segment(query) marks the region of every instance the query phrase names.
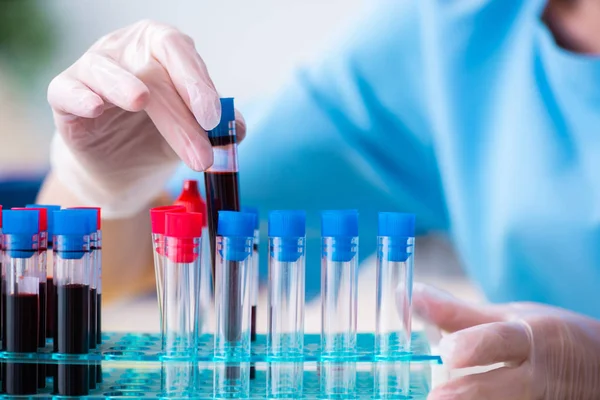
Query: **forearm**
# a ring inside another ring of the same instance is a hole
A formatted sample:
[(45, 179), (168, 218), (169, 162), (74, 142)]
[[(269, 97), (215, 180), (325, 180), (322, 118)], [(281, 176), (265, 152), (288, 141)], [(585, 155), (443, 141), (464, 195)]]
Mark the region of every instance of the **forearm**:
[[(154, 285), (154, 279), (151, 236), (150, 235), (150, 222), (148, 214), (148, 208), (172, 203), (170, 198), (165, 192), (136, 215), (128, 218), (102, 221), (103, 241), (103, 300), (109, 301), (151, 290)], [(80, 206), (81, 202), (51, 173), (47, 177), (38, 196), (38, 202), (44, 204), (59, 204), (64, 207)]]

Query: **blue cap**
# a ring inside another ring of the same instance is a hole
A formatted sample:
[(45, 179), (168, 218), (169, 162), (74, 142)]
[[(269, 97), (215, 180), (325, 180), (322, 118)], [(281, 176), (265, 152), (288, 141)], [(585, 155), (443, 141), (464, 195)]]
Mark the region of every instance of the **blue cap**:
[(52, 213), (55, 211), (59, 211), (62, 207), (58, 205), (50, 205), (32, 204), (28, 204), (27, 203), (26, 208), (43, 208), (47, 209), (48, 215), (47, 224), (48, 222), (47, 228), (48, 226), (48, 237), (49, 241), (52, 241), (52, 237), (54, 234), (54, 222), (52, 217)]
[(51, 214), (54, 221), (54, 234), (62, 237), (54, 243), (54, 248), (63, 259), (79, 259), (85, 255), (84, 247), (86, 244), (85, 237), (90, 234), (90, 214), (82, 211), (88, 211), (79, 209), (67, 209), (65, 210), (55, 211)]
[(391, 237), (414, 237), (415, 233), (415, 214), (392, 212), (380, 212), (378, 215), (378, 236)]
[(14, 258), (30, 258), (34, 253), (34, 237), (39, 233), (39, 212), (34, 212), (19, 210), (2, 210), (3, 228), (3, 234), (8, 235), (6, 245), (8, 256)]
[(288, 237), (297, 238), (306, 236), (306, 213), (302, 210), (276, 210), (269, 213), (268, 233), (269, 237)]
[(89, 231), (85, 234), (89, 234), (88, 235), (97, 233), (98, 229), (98, 210), (93, 209), (74, 208), (76, 209), (68, 209), (73, 210), (78, 212), (85, 216), (87, 230)]
[(208, 137), (229, 136), (229, 122), (235, 121), (235, 117), (234, 98), (220, 98), (221, 108), (221, 119), (218, 125), (213, 129), (208, 132)]
[(255, 220), (256, 218), (254, 214), (234, 211), (218, 211), (218, 224), (217, 235), (227, 237), (233, 236), (234, 237), (254, 237), (254, 228), (256, 224)]
[(255, 216), (255, 229), (258, 230), (260, 225), (259, 212), (258, 208), (250, 206), (242, 206), (241, 211), (245, 213), (254, 214)]
[(321, 233), (322, 237), (354, 237), (358, 236), (358, 210), (332, 210), (330, 211), (323, 211), (321, 218), (322, 223), (321, 228)]

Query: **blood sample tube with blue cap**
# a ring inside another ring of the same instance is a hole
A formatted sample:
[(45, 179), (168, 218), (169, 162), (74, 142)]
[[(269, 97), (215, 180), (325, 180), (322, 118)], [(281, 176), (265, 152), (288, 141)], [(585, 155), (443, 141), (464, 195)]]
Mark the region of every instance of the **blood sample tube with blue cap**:
[[(47, 261), (46, 272), (46, 334), (46, 338), (51, 340), (54, 336), (55, 305), (54, 303), (55, 295), (54, 290), (55, 286), (53, 282), (53, 263)], [(40, 209), (47, 209), (47, 243), (46, 260), (50, 259), (49, 255), (53, 250), (53, 238), (54, 234), (52, 212), (61, 210), (61, 207), (57, 205), (50, 205), (28, 204), (25, 208)]]
[(160, 328), (161, 338), (164, 333), (164, 321), (163, 298), (164, 286), (163, 282), (164, 268), (164, 238), (166, 226), (166, 213), (177, 212), (185, 212), (185, 207), (178, 205), (174, 206), (163, 206), (150, 209), (151, 226), (155, 274), (160, 321)]
[(238, 172), (237, 141), (235, 122), (234, 98), (221, 98), (221, 121), (216, 128), (208, 132), (208, 137), (213, 148), (213, 165), (204, 173), (207, 205), (207, 215), (209, 234), (211, 245), (211, 261), (213, 276), (215, 278), (216, 255), (215, 250), (219, 216), (219, 211), (240, 211)]
[[(5, 246), (5, 274), (4, 321), (6, 326), (4, 339), (5, 343), (4, 347), (7, 352), (26, 353), (36, 353), (38, 346), (38, 338), (39, 276), (38, 248), (39, 244), (39, 212), (15, 210), (4, 211), (3, 215)], [(3, 391), (9, 395), (31, 395), (37, 393), (37, 365), (33, 363), (25, 363), (7, 362), (3, 369)]]
[(304, 316), (305, 294), (305, 255), (306, 229), (305, 225), (306, 215), (304, 211), (288, 210), (290, 211), (272, 211), (269, 215), (269, 271), (267, 352), (270, 357), (294, 359), (301, 359), (304, 352)]
[(322, 331), (321, 340), (322, 352), (323, 356), (342, 357), (353, 355), (356, 348), (358, 269), (358, 212), (354, 210), (336, 210), (322, 212), (322, 279), (321, 283), (322, 299)]
[(201, 252), (201, 240), (203, 217), (201, 213), (174, 212), (165, 214), (165, 222), (164, 251), (165, 255), (163, 273), (163, 291), (164, 333), (162, 339), (162, 349), (165, 356), (176, 358), (193, 356), (196, 351), (198, 332), (203, 329), (203, 318), (198, 313), (200, 296)]
[(411, 338), (411, 303), (413, 268), (414, 235), (415, 229), (415, 215), (395, 212), (380, 212), (378, 218), (377, 261), (377, 298), (375, 352), (376, 356), (386, 358), (392, 358), (410, 352)]
[[(53, 212), (55, 234), (54, 247), (54, 281), (56, 288), (56, 309), (54, 349), (58, 354), (80, 355), (89, 353), (89, 270), (90, 229), (88, 216), (80, 210), (64, 210)], [(80, 361), (72, 364), (62, 363), (57, 365), (54, 381), (54, 393), (61, 396), (86, 396), (89, 392), (89, 367), (87, 363)]]
[(218, 223), (216, 277), (215, 301), (216, 305), (216, 330), (214, 352), (215, 359), (246, 359), (250, 357), (250, 273), (252, 269), (252, 257), (255, 222), (255, 214), (227, 211), (220, 211)]

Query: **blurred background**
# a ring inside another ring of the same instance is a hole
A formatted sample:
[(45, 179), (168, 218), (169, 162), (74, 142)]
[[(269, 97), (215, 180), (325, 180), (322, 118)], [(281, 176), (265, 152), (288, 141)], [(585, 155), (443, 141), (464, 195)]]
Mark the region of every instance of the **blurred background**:
[[(74, 62), (98, 38), (111, 31), (143, 19), (152, 19), (171, 24), (194, 38), (198, 50), (207, 64), (215, 83), (221, 94), (235, 96), (238, 107), (243, 111), (270, 94), (299, 66), (317, 56), (338, 33), (360, 13), (363, 0), (296, 0), (292, 1), (262, 0), (245, 1), (241, 0), (180, 0), (168, 3), (161, 0), (52, 0), (0, 0), (0, 203), (7, 207), (25, 204), (33, 200), (48, 166), (48, 148), (53, 130), (52, 114), (46, 102), (46, 90), (51, 79)], [(481, 299), (480, 291), (468, 282), (447, 238), (436, 236), (417, 239), (416, 278), (442, 287), (464, 298)], [(155, 301), (126, 299), (123, 304), (115, 305), (115, 309), (127, 310), (127, 318), (121, 313), (105, 313), (107, 329), (134, 330), (159, 328)], [(373, 329), (375, 277), (372, 258), (361, 268), (359, 329), (366, 330)], [(307, 318), (308, 325), (320, 326), (318, 304), (314, 304)]]

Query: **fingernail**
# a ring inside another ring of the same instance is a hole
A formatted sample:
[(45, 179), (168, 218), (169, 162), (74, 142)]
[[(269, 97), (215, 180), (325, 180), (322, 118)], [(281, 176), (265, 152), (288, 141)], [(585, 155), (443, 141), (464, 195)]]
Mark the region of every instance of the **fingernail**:
[(193, 113), (197, 121), (205, 130), (209, 130), (215, 128), (220, 121), (221, 113), (219, 97), (213, 90), (204, 85), (196, 83), (187, 86), (188, 93), (190, 100), (190, 105)]

